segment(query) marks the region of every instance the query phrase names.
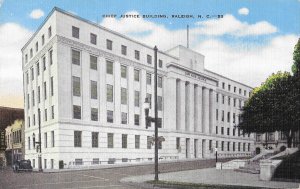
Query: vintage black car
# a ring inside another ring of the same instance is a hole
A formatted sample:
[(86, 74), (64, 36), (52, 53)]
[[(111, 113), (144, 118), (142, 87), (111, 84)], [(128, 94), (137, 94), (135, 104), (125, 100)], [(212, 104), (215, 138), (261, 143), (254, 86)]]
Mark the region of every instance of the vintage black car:
[(33, 169), (31, 165), (31, 161), (29, 160), (18, 160), (14, 163), (13, 167), (13, 171), (15, 172), (24, 171), (32, 171)]

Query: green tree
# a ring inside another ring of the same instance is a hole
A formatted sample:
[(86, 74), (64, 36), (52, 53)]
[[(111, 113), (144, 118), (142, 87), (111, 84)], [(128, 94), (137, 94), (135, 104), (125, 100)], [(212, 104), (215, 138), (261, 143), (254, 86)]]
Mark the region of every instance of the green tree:
[(295, 131), (299, 131), (300, 123), (300, 73), (300, 39), (296, 45), (293, 55), (294, 63), (292, 69), (294, 74), (292, 75), (288, 72), (278, 72), (277, 74), (273, 74), (260, 86), (254, 89), (253, 92), (243, 108), (241, 117), (242, 121), (238, 125), (244, 132), (249, 133), (253, 132), (258, 133), (281, 131), (287, 136), (288, 143), (288, 147), (291, 147), (292, 141)]

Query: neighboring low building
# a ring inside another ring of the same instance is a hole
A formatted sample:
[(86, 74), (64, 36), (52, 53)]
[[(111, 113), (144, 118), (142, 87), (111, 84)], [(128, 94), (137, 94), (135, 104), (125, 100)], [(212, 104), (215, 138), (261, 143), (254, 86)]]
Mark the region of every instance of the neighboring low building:
[(0, 105), (0, 166), (2, 165), (6, 165), (6, 159), (7, 159), (5, 155), (6, 145), (5, 128), (10, 125), (14, 123), (15, 120), (20, 119), (24, 119), (24, 109), (5, 107), (1, 107)]
[[(256, 138), (255, 139), (255, 148), (256, 154), (258, 154), (267, 149), (268, 150), (283, 151), (288, 147), (286, 135), (282, 132), (281, 132), (275, 131), (277, 132), (271, 132), (259, 134), (255, 134)], [(297, 132), (296, 131), (295, 136), (292, 142), (292, 147), (296, 147), (299, 146), (299, 132)]]
[(5, 129), (6, 133), (6, 144), (7, 148), (6, 148), (7, 166), (12, 165), (12, 164), (14, 161), (24, 159), (25, 150), (24, 143), (24, 124), (23, 120), (17, 120), (10, 126), (9, 126)]

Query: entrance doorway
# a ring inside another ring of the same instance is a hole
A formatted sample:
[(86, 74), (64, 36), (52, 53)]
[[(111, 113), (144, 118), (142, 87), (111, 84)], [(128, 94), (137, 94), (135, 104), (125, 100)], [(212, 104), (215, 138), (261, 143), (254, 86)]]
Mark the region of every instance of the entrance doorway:
[(194, 139), (194, 157), (197, 158), (198, 158), (198, 139)]
[(186, 158), (190, 158), (190, 139), (188, 138), (186, 138)]

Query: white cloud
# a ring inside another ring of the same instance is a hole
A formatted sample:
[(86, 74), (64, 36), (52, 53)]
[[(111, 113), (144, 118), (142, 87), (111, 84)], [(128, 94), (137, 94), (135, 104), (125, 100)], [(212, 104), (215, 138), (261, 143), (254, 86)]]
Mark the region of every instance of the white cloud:
[(13, 23), (6, 23), (0, 25), (0, 82), (0, 93), (2, 97), (7, 96), (17, 96), (18, 99), (22, 99), (23, 94), (23, 90), (22, 88), (23, 84), (22, 71), (22, 60), (21, 47), (25, 44), (32, 34), (32, 32), (21, 26), (17, 24)]
[(222, 36), (220, 35), (228, 34), (234, 36), (251, 36), (260, 35), (271, 34), (277, 32), (277, 28), (271, 24), (265, 21), (261, 21), (254, 24), (249, 24), (246, 22), (242, 22), (235, 18), (234, 16), (230, 15), (223, 15), (225, 16), (221, 19), (214, 19), (206, 21), (198, 22), (195, 24), (200, 27), (197, 32), (200, 34), (209, 35)]
[[(265, 21), (258, 22), (253, 24), (249, 24), (245, 22), (241, 22), (231, 15), (226, 15), (223, 19), (203, 21), (197, 23), (198, 27), (190, 28), (190, 47), (205, 56), (205, 68), (212, 71), (219, 73), (236, 80), (254, 86), (258, 86), (271, 74), (280, 70), (289, 72), (292, 64), (292, 54), (294, 46), (297, 41), (297, 37), (293, 35), (278, 36), (265, 43), (261, 43), (257, 46), (247, 44), (247, 42), (237, 43), (234, 47), (219, 40), (219, 36), (227, 34), (234, 36), (253, 36), (276, 33), (277, 29), (276, 27)], [(124, 34), (139, 41), (152, 46), (157, 45), (160, 50), (166, 50), (178, 45), (186, 45), (186, 29), (170, 30), (163, 26), (141, 18), (123, 19), (106, 18), (100, 24), (106, 27)], [(134, 11), (127, 14), (139, 14)]]
[(299, 37), (293, 35), (276, 36), (266, 44), (264, 46), (248, 48), (246, 44), (236, 47), (232, 47), (219, 40), (207, 40), (199, 44), (195, 48), (195, 50), (205, 55), (205, 68), (212, 71), (219, 73), (235, 80), (243, 82), (252, 86), (258, 86), (270, 75), (279, 71), (291, 71), (291, 67), (293, 62), (292, 57), (294, 47)]
[(244, 7), (244, 8), (239, 9), (238, 12), (240, 15), (248, 15), (249, 13), (249, 9)]
[(44, 12), (40, 9), (34, 9), (36, 10), (32, 10), (31, 14), (30, 12), (30, 17), (33, 19), (38, 19), (44, 16)]
[(5, 0), (0, 0), (0, 9), (2, 5), (4, 1)]

